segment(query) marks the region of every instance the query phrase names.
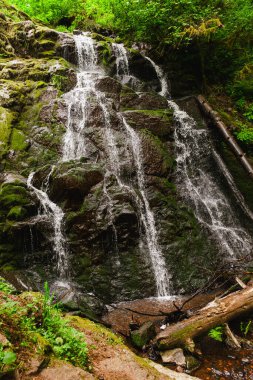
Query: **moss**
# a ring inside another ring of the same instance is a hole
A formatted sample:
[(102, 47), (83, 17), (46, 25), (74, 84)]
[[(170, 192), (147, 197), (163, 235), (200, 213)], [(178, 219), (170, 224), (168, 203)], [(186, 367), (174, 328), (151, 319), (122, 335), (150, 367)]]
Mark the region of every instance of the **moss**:
[(20, 151), (28, 149), (29, 143), (26, 139), (26, 137), (23, 132), (15, 128), (12, 131), (11, 141), (10, 148), (16, 151)]
[(148, 138), (148, 139), (152, 145), (154, 145), (157, 151), (161, 156), (163, 159), (162, 166), (164, 166), (164, 170), (168, 170), (170, 167), (171, 169), (173, 168), (175, 164), (175, 160), (174, 157), (171, 156), (165, 144), (161, 141), (159, 137), (155, 136), (153, 133), (146, 129), (141, 129), (141, 134), (145, 137), (143, 138)]
[(27, 212), (22, 206), (15, 206), (13, 207), (12, 207), (7, 216), (8, 219), (13, 220), (21, 220), (26, 216)]
[(100, 41), (99, 44), (99, 49), (100, 57), (104, 66), (108, 66), (109, 65), (112, 54), (111, 49), (111, 45), (106, 41)]
[(68, 317), (67, 320), (68, 320), (78, 329), (82, 329), (90, 331), (94, 333), (95, 334), (95, 338), (97, 338), (97, 341), (104, 340), (110, 345), (123, 345), (123, 341), (121, 337), (116, 335), (112, 331), (101, 325), (93, 322), (87, 319), (85, 319), (75, 316), (71, 317)]
[(0, 189), (0, 202), (1, 206), (8, 209), (15, 206), (21, 206), (25, 205), (29, 203), (29, 199), (27, 195), (27, 190), (22, 186), (11, 183), (9, 184), (4, 184)]
[(0, 107), (0, 157), (1, 155), (1, 154), (5, 153), (8, 148), (9, 141), (11, 133), (12, 127), (13, 118), (14, 118), (12, 113), (8, 110), (2, 107)]

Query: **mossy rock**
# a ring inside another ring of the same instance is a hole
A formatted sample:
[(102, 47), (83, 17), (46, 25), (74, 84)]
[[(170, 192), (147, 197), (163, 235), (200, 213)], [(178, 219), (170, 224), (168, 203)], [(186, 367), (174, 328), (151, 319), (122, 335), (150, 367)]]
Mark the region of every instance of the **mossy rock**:
[(163, 138), (173, 138), (174, 128), (174, 122), (172, 112), (170, 109), (160, 109), (158, 110), (137, 110), (124, 112), (124, 116), (132, 128), (137, 129), (146, 129), (153, 133), (153, 134)]
[(27, 214), (27, 213), (26, 209), (21, 206), (16, 206), (12, 207), (7, 215), (7, 218), (11, 220), (22, 220)]
[(8, 148), (12, 128), (12, 124), (14, 117), (12, 112), (7, 109), (0, 107), (0, 156), (4, 154)]

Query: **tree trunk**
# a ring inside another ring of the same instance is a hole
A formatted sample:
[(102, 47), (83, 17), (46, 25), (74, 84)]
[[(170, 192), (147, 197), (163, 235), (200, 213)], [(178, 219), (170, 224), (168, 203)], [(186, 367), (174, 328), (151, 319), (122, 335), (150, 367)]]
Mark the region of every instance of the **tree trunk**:
[(253, 309), (253, 286), (252, 284), (244, 289), (233, 293), (223, 298), (214, 300), (205, 307), (201, 309), (193, 316), (180, 322), (167, 327), (164, 331), (158, 334), (155, 341), (157, 346), (160, 350), (174, 348), (172, 347), (186, 346), (189, 341), (202, 334), (207, 332), (214, 327), (237, 317)]

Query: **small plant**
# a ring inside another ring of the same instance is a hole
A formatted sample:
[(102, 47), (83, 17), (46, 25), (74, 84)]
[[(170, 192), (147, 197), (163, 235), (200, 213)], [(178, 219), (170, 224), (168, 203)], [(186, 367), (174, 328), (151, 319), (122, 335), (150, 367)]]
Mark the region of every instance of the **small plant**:
[(253, 103), (251, 103), (247, 108), (246, 106), (246, 111), (243, 115), (251, 122), (253, 122)]
[(0, 373), (11, 370), (15, 368), (16, 356), (16, 355), (13, 351), (9, 350), (4, 350), (3, 346), (0, 342)]
[(238, 140), (245, 142), (247, 144), (253, 143), (253, 128), (249, 128), (247, 125), (240, 123), (239, 126), (240, 126), (240, 130), (239, 131), (235, 133)]
[(224, 327), (222, 326), (218, 326), (214, 328), (209, 331), (208, 336), (217, 341), (221, 342), (223, 341), (223, 337)]
[(10, 284), (5, 281), (1, 276), (0, 278), (0, 292), (3, 292), (7, 294), (11, 294), (15, 292), (15, 288)]
[(240, 330), (242, 334), (246, 337), (250, 329), (252, 322), (252, 320), (247, 321), (249, 322), (241, 322), (240, 325)]

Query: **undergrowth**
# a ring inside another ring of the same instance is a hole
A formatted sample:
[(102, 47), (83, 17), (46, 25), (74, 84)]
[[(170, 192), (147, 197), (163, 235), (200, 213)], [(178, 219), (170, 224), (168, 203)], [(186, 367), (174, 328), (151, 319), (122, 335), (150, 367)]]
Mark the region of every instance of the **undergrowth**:
[(0, 277), (0, 327), (1, 331), (7, 339), (6, 345), (0, 345), (0, 373), (11, 369), (18, 365), (20, 369), (24, 364), (24, 359), (28, 353), (34, 351), (34, 346), (36, 346), (36, 353), (41, 355), (52, 356), (65, 360), (76, 366), (85, 368), (87, 363), (87, 348), (83, 334), (79, 332), (74, 328), (70, 326), (67, 320), (63, 318), (59, 306), (53, 304), (53, 298), (50, 294), (49, 288), (47, 282), (45, 285), (45, 294), (35, 293), (24, 293), (18, 296), (12, 294), (14, 289)]

